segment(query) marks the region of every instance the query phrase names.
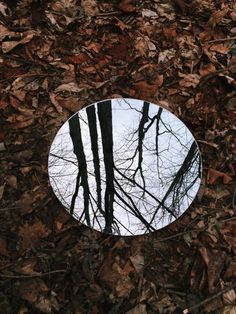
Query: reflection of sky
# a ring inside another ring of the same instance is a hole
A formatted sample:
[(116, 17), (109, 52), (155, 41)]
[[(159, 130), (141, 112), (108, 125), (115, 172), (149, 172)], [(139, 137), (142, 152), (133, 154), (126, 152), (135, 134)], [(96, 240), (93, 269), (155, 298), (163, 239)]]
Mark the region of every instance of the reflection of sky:
[[(155, 121), (144, 136), (142, 171), (145, 178), (145, 188), (153, 195), (160, 200), (163, 198), (187, 154), (193, 141), (192, 135), (182, 122), (169, 112), (163, 109), (159, 126), (158, 147), (158, 157), (156, 150), (156, 123)], [(138, 127), (142, 114), (143, 101), (131, 99), (112, 100), (113, 143), (114, 161), (116, 167), (127, 177), (133, 179), (135, 170), (138, 166), (138, 152), (133, 159), (138, 143)], [(53, 142), (50, 152), (49, 161), (49, 171), (50, 181), (55, 193), (65, 207), (69, 208), (75, 188), (77, 174), (78, 170), (76, 158), (73, 152), (73, 146), (69, 132), (69, 125), (67, 121), (59, 131)], [(137, 207), (149, 223), (158, 204), (152, 197), (122, 177), (119, 173), (115, 172), (115, 176), (124, 191), (124, 193), (115, 185), (121, 196), (131, 205), (125, 194), (129, 193)], [(88, 181), (91, 193), (91, 212), (96, 212), (99, 217), (96, 206), (96, 183), (94, 175), (93, 155), (91, 149), (91, 145), (86, 110), (81, 110), (78, 114), (80, 119), (82, 138), (87, 163)], [(129, 213), (129, 209), (115, 196), (114, 212), (121, 234), (143, 234), (146, 230), (138, 218)], [(199, 187), (200, 179), (196, 181), (185, 196), (183, 192), (198, 174), (198, 163), (196, 162), (186, 176), (179, 191), (183, 196), (177, 211), (177, 217), (186, 210), (195, 196)], [(155, 229), (159, 229), (176, 219), (161, 208), (152, 224)], [(99, 153), (101, 170), (101, 183), (103, 200), (105, 191), (105, 174), (102, 149), (101, 134), (97, 116), (97, 125)], [(83, 211), (83, 190), (81, 186), (76, 201), (74, 215), (79, 217)], [(149, 119), (144, 128), (150, 123), (150, 119), (157, 114), (160, 107), (150, 104), (148, 113)], [(135, 176), (135, 181), (143, 187), (143, 181), (139, 170)], [(171, 195), (165, 200), (165, 206), (171, 208), (173, 201)], [(100, 213), (99, 224), (104, 228), (105, 224), (104, 219)], [(90, 220), (94, 222), (93, 228), (101, 230), (96, 220)], [(59, 157), (54, 157), (52, 153)], [(126, 232), (126, 227), (130, 232)]]

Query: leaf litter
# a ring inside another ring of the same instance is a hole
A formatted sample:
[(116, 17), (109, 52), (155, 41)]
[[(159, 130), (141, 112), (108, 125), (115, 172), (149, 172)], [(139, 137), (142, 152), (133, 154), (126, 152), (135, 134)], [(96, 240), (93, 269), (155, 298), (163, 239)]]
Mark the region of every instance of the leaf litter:
[[(129, 314), (154, 313), (188, 313), (194, 307), (193, 313), (235, 313), (235, 299), (236, 255), (235, 230), (236, 193), (234, 188), (235, 176), (235, 124), (236, 74), (235, 35), (236, 5), (230, 1), (213, 1), (195, 0), (190, 3), (182, 0), (150, 1), (141, 2), (133, 0), (111, 1), (66, 1), (62, 0), (38, 1), (25, 0), (21, 1), (6, 0), (0, 3), (0, 38), (1, 42), (0, 63), (0, 112), (1, 118), (0, 141), (1, 170), (0, 177), (1, 224), (0, 235), (0, 308), (9, 313), (123, 313)], [(118, 96), (144, 99), (161, 104), (170, 110), (184, 121), (198, 140), (203, 158), (204, 171), (201, 192), (187, 213), (174, 224), (153, 234), (134, 239), (127, 238), (119, 240), (111, 236), (101, 235), (78, 224), (64, 210), (48, 187), (47, 166), (47, 156), (50, 144), (57, 130), (70, 115), (91, 102)], [(229, 290), (223, 294), (225, 287)]]

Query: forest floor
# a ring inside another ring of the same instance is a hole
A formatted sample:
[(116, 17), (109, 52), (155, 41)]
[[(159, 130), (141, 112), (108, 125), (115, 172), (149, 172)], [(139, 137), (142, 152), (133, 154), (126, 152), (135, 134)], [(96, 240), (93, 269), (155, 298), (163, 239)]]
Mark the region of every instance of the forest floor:
[[(231, 314), (236, 313), (236, 223), (235, 160), (236, 56), (236, 3), (229, 0), (174, 0), (137, 1), (73, 0), (8, 0), (0, 2), (0, 38), (1, 42), (0, 59), (0, 113), (1, 117), (0, 146), (1, 167), (0, 178), (0, 314), (48, 313), (103, 314), (122, 313), (130, 314), (173, 313), (208, 313)], [(108, 236), (86, 228), (70, 217), (56, 198), (49, 184), (47, 169), (48, 154), (52, 140), (59, 128), (71, 114), (87, 104), (113, 97), (138, 98), (158, 103), (175, 114), (188, 126), (200, 146), (203, 162), (203, 176), (201, 188), (192, 206), (178, 221), (159, 231), (145, 236), (127, 237)]]

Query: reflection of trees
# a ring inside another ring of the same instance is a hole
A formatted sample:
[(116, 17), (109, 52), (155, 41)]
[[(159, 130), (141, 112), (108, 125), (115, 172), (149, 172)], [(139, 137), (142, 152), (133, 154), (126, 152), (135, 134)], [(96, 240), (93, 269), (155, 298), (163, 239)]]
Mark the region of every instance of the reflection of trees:
[(114, 172), (113, 149), (113, 143), (112, 120), (112, 116), (111, 101), (103, 101), (102, 105), (98, 105), (98, 114), (100, 125), (102, 139), (102, 143), (104, 160), (106, 179), (105, 202), (105, 227), (104, 231), (111, 233), (112, 232), (113, 214), (114, 190)]
[(90, 192), (89, 191), (88, 178), (86, 158), (85, 157), (83, 145), (81, 133), (80, 120), (79, 120), (77, 115), (74, 115), (69, 121), (70, 134), (73, 144), (74, 149), (73, 151), (77, 158), (78, 164), (78, 171), (75, 190), (74, 194), (73, 194), (70, 208), (70, 212), (72, 215), (74, 211), (75, 201), (78, 194), (80, 184), (83, 188), (84, 208), (84, 211), (86, 222), (90, 227), (89, 201), (89, 196)]
[[(86, 114), (76, 114), (69, 121), (69, 132), (77, 162), (71, 160), (71, 156), (65, 156), (52, 151), (51, 156), (58, 160), (62, 159), (69, 164), (72, 162), (77, 165), (78, 170), (72, 195), (68, 196), (70, 200), (70, 214), (77, 214), (79, 207), (79, 219), (88, 225), (110, 233), (119, 233), (122, 229), (133, 235), (133, 230), (153, 231), (169, 221), (176, 219), (192, 200), (193, 196), (192, 189), (196, 187), (196, 183), (200, 176), (200, 158), (196, 142), (190, 139), (186, 142), (185, 129), (173, 126), (173, 119), (168, 121), (168, 116), (163, 109), (155, 106), (155, 111), (149, 103), (144, 102), (140, 111), (127, 100), (120, 110), (124, 110), (124, 114), (131, 112), (136, 115), (135, 125), (126, 124), (124, 131), (120, 126), (115, 128), (116, 117), (110, 101), (104, 101), (96, 106), (91, 106), (86, 109)], [(60, 199), (66, 198), (62, 195), (58, 195)]]

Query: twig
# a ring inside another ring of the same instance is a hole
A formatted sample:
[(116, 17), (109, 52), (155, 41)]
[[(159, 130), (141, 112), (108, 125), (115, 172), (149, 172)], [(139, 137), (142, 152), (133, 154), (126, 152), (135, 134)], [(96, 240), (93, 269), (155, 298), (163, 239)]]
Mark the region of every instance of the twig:
[(223, 289), (217, 293), (209, 297), (195, 305), (190, 307), (190, 308), (184, 310), (183, 313), (183, 314), (187, 314), (199, 307), (211, 301), (225, 293), (235, 288), (236, 288), (236, 283), (234, 284), (229, 287), (227, 287)]
[(96, 17), (107, 17), (117, 15), (121, 15), (125, 13), (118, 11), (111, 11), (109, 12), (103, 12), (96, 14)]
[(30, 275), (10, 275), (0, 274), (0, 278), (18, 279), (32, 278), (41, 277), (42, 277), (58, 273), (65, 273), (68, 271), (66, 270), (54, 270), (56, 271), (52, 271), (43, 273), (34, 274)]
[(212, 43), (223, 42), (232, 40), (236, 40), (236, 36), (233, 37), (225, 38), (218, 39), (207, 41), (207, 43)]

